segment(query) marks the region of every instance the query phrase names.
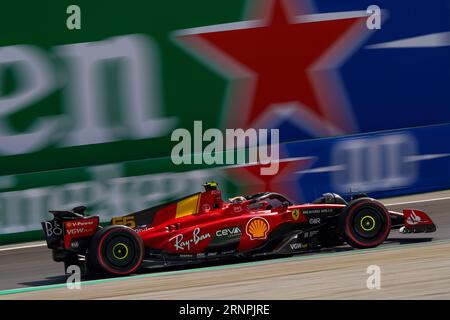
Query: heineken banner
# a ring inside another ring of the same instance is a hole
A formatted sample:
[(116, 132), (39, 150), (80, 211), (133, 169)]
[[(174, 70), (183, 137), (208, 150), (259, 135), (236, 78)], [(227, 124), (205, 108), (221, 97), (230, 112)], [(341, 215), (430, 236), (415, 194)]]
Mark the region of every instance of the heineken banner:
[[(449, 188), (450, 173), (448, 169), (450, 108), (450, 10), (447, 0), (435, 0), (432, 6), (418, 0), (405, 3), (397, 1), (267, 0), (184, 0), (76, 1), (56, 0), (22, 1), (3, 1), (0, 5), (0, 225), (1, 243), (13, 238), (9, 235), (38, 229), (49, 209), (67, 209), (83, 204), (105, 221), (113, 215), (120, 215), (199, 191), (202, 183), (208, 180), (218, 181), (227, 196), (256, 191), (273, 190), (286, 193), (296, 201), (310, 201), (323, 192), (332, 191), (347, 194), (354, 190), (385, 196)], [(238, 161), (238, 150), (255, 146), (267, 146), (253, 159), (247, 148), (245, 161)], [(256, 163), (265, 157), (275, 164), (264, 174)], [(248, 142), (253, 134), (257, 142)]]

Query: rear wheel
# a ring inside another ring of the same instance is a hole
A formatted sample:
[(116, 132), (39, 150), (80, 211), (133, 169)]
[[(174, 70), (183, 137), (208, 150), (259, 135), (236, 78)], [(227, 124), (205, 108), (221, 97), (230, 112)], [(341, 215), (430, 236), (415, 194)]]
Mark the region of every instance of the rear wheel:
[(131, 228), (117, 225), (104, 228), (97, 232), (93, 238), (90, 245), (87, 258), (89, 266), (94, 273), (98, 273), (114, 275), (126, 275), (135, 272), (140, 266), (143, 260), (144, 248), (142, 240)]
[(361, 198), (353, 201), (344, 209), (339, 219), (339, 228), (342, 236), (348, 244), (356, 248), (371, 248), (379, 245), (386, 240), (391, 228), (390, 215), (382, 203), (370, 198)]

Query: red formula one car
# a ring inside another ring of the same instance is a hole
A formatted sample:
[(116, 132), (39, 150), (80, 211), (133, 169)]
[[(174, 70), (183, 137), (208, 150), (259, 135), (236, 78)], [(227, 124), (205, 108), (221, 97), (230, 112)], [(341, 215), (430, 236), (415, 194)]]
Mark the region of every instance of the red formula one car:
[(404, 233), (434, 232), (437, 228), (427, 214), (418, 210), (404, 209), (402, 213), (387, 210), (383, 204), (363, 194), (356, 195), (348, 204), (339, 194), (326, 193), (312, 203), (294, 204), (282, 194), (267, 192), (233, 198), (226, 202), (222, 200), (221, 193), (216, 183), (206, 183), (204, 192), (190, 195), (178, 200), (112, 219), (111, 224), (105, 227), (99, 226), (99, 216), (85, 216), (85, 207), (78, 207), (70, 211), (50, 211), (54, 216), (53, 220), (42, 222), (48, 247), (53, 250), (53, 259), (69, 265), (79, 265), (85, 272), (121, 275), (133, 273), (142, 266), (156, 264), (165, 266), (241, 257), (254, 257), (262, 255), (294, 254), (347, 243), (354, 248), (373, 248), (384, 242), (392, 229), (398, 229)]

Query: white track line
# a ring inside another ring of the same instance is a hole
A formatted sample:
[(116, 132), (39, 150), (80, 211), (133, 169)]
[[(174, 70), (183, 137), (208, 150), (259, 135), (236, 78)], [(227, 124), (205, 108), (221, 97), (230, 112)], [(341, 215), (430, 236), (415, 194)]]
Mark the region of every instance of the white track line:
[(389, 206), (393, 206), (397, 205), (412, 204), (417, 203), (430, 202), (437, 201), (448, 200), (450, 199), (450, 195), (449, 197), (445, 197), (430, 199), (418, 200), (402, 202), (387, 204), (384, 205)]
[(24, 249), (38, 247), (46, 246), (46, 243), (42, 243), (38, 244), (27, 245), (11, 247), (4, 248), (0, 248), (0, 252), (6, 251), (10, 251), (15, 250)]

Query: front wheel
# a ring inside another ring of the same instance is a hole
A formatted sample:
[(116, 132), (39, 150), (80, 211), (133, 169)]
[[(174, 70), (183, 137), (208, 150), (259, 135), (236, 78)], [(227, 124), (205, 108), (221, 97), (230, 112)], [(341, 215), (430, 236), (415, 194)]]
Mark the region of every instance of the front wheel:
[(389, 234), (391, 226), (390, 215), (382, 203), (370, 198), (359, 198), (349, 203), (349, 204), (343, 211), (339, 219), (339, 226), (340, 232), (345, 241), (353, 247), (358, 248), (370, 248), (378, 246), (385, 241)]
[(141, 265), (143, 259), (144, 249), (142, 239), (129, 227), (116, 225), (118, 226), (109, 226), (98, 231), (94, 236), (89, 247), (87, 258), (89, 267), (96, 273), (115, 275), (126, 275), (135, 272)]

